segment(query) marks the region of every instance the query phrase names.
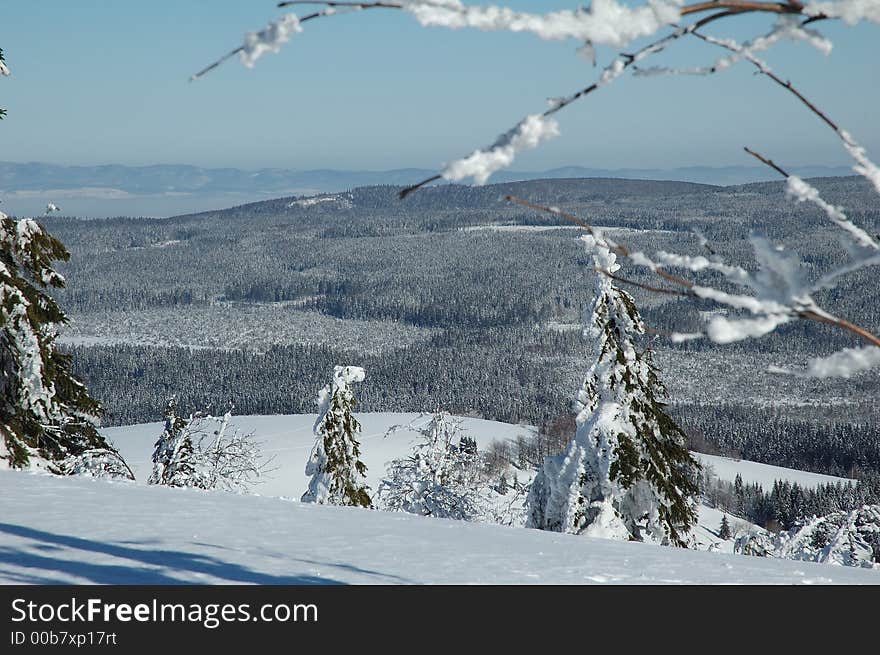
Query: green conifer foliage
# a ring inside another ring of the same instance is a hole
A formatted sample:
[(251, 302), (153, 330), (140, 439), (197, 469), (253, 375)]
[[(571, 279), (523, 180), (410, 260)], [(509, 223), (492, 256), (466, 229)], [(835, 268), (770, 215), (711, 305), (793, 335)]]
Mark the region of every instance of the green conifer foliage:
[(47, 233), (36, 221), (29, 219), (15, 220), (0, 212), (0, 389), (0, 456), (13, 468), (23, 468), (39, 462), (52, 472), (60, 474), (81, 473), (134, 477), (119, 454), (97, 431), (97, 421), (101, 414), (101, 406), (89, 394), (84, 385), (72, 375), (70, 358), (56, 348), (57, 328), (67, 322), (66, 316), (47, 291), (51, 288), (62, 288), (66, 281), (53, 268), (53, 261), (67, 261), (69, 254), (61, 242)]
[[(699, 466), (687, 449), (685, 435), (665, 411), (665, 390), (649, 349), (638, 346), (638, 340), (646, 331), (632, 296), (612, 284), (608, 276), (598, 274), (595, 299), (587, 317), (586, 335), (592, 344), (591, 364), (577, 398), (576, 433), (563, 454), (546, 458), (532, 486), (528, 501), (528, 526), (542, 529), (620, 539), (648, 540), (685, 547), (689, 531), (696, 521), (695, 503)], [(591, 237), (584, 236), (597, 270), (612, 273), (618, 268), (613, 252)]]
[(331, 384), (324, 387), (319, 395), (319, 415), (314, 428), (316, 442), (306, 466), (306, 475), (311, 476), (309, 487), (302, 498), (303, 502), (372, 508), (373, 504), (365, 480), (366, 466), (360, 459), (360, 451), (357, 435), (362, 428), (353, 413), (356, 402), (350, 384), (364, 380), (364, 372), (362, 368), (350, 366), (336, 366)]

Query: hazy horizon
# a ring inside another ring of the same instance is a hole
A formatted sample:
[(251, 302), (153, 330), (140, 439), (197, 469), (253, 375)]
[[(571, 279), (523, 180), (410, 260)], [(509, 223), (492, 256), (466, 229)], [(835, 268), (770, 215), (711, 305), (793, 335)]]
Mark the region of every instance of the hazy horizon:
[[(58, 206), (62, 215), (95, 218), (122, 216), (168, 217), (181, 214), (214, 210), (281, 197), (343, 192), (353, 188), (382, 185), (402, 186), (412, 184), (431, 175), (432, 169), (405, 168), (380, 171), (323, 169), (317, 170), (209, 168), (178, 164), (131, 167), (118, 164), (67, 167), (39, 162), (17, 163), (0, 161), (0, 202), (5, 213), (21, 216), (41, 215), (49, 203)], [(494, 175), (489, 184), (532, 179), (573, 177), (631, 179), (689, 182), (725, 186), (778, 179), (773, 171), (761, 166), (703, 167), (697, 166), (668, 169), (600, 169), (577, 166), (565, 166), (552, 169), (531, 171), (507, 170)], [(807, 177), (843, 176), (853, 174), (848, 167), (792, 167), (794, 173)]]

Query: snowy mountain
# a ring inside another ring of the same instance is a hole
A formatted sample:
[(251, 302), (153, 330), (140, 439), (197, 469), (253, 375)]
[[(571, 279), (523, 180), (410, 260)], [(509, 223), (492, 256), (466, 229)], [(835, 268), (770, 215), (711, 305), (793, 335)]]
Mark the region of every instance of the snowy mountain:
[[(104, 430), (131, 464), (139, 482), (56, 477), (40, 473), (0, 470), (0, 495), (5, 501), (0, 527), (0, 583), (130, 583), (134, 584), (193, 583), (297, 584), (302, 583), (494, 583), (755, 584), (880, 583), (879, 571), (611, 541), (495, 525), (478, 524), (377, 511), (298, 503), (308, 481), (303, 470), (312, 442), (313, 415), (234, 417), (239, 430), (254, 432), (266, 455), (273, 457), (271, 478), (258, 488), (259, 496), (146, 486), (153, 445), (163, 426), (156, 423)], [(384, 437), (388, 426), (412, 422), (415, 414), (360, 414), (364, 428), (361, 447), (369, 484), (375, 488), (387, 461), (406, 454), (417, 435), (403, 430)], [(533, 428), (465, 418), (464, 426), (483, 448), (492, 440), (513, 438)], [(697, 537), (703, 545), (717, 543), (721, 512), (702, 507)], [(792, 481), (805, 479), (800, 471), (776, 469)]]

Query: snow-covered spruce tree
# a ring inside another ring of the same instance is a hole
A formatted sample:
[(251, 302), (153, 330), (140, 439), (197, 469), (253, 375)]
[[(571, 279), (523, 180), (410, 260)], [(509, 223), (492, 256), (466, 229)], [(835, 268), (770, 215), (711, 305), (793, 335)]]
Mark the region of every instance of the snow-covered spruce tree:
[(439, 518), (451, 518), (461, 520), (473, 520), (481, 516), (481, 498), (476, 485), (475, 462), (466, 437), (461, 436), (460, 424), (441, 411), (436, 411), (430, 421), (418, 431), (422, 439), (415, 444), (410, 456), (392, 461), (389, 465), (387, 475), (377, 490), (377, 505), (381, 510), (398, 511)]
[(365, 380), (365, 372), (363, 368), (351, 366), (335, 366), (332, 381), (319, 392), (318, 401), (319, 412), (314, 428), (316, 441), (305, 469), (305, 474), (311, 477), (308, 489), (301, 498), (302, 502), (372, 508), (372, 502), (365, 479), (366, 465), (361, 461), (357, 435), (362, 428), (352, 413), (356, 403), (350, 384)]
[(732, 535), (732, 531), (726, 514), (723, 514), (722, 520), (718, 534), (721, 539), (727, 540), (731, 539)]
[(191, 427), (192, 417), (187, 419), (178, 415), (176, 398), (172, 397), (167, 403), (164, 413), (165, 428), (156, 443), (152, 458), (153, 468), (147, 483), (177, 487), (193, 487), (206, 489), (211, 487), (194, 442)]
[(80, 474), (135, 478), (121, 456), (96, 429), (101, 410), (99, 403), (91, 398), (85, 386), (72, 375), (70, 357), (58, 351), (55, 344), (58, 326), (67, 322), (67, 317), (46, 290), (65, 286), (64, 278), (53, 269), (53, 262), (68, 259), (69, 255), (62, 243), (50, 235), (33, 219), (12, 220), (0, 211), (0, 363), (0, 460), (14, 468), (38, 466), (57, 474)]
[(577, 398), (576, 434), (563, 453), (546, 458), (534, 481), (527, 502), (529, 527), (577, 534), (664, 543), (685, 546), (688, 532), (696, 520), (695, 502), (699, 465), (686, 448), (684, 434), (665, 412), (662, 398), (665, 392), (648, 349), (640, 351), (635, 341), (645, 330), (631, 295), (613, 285), (609, 275), (618, 269), (615, 254), (589, 234), (582, 237), (598, 269), (596, 295), (589, 313), (586, 335), (593, 345), (593, 360)]

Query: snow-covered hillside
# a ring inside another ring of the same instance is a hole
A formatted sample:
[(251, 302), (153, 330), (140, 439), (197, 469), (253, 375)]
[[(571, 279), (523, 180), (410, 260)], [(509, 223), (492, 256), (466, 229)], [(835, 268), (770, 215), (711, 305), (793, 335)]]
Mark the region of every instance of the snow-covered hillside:
[[(256, 494), (299, 499), (308, 486), (308, 478), (305, 474), (305, 464), (315, 440), (312, 430), (316, 415), (233, 416), (230, 425), (245, 433), (253, 433), (257, 441), (262, 443), (262, 452), (272, 460), (264, 482), (253, 489)], [(368, 483), (374, 490), (384, 475), (387, 462), (409, 454), (411, 446), (418, 436), (415, 432), (403, 429), (394, 431), (386, 437), (389, 428), (396, 425), (408, 425), (423, 426), (431, 417), (412, 413), (358, 413), (357, 417), (362, 426), (361, 443), (361, 459), (368, 466), (367, 475)], [(133, 470), (138, 480), (146, 480), (151, 470), (151, 457), (155, 442), (162, 432), (163, 423), (154, 423), (106, 429), (102, 431), (120, 451)], [(535, 429), (530, 426), (520, 426), (466, 417), (461, 419), (466, 434), (476, 439), (479, 447), (484, 448), (493, 440), (514, 439), (519, 435), (527, 436)]]
[[(271, 415), (267, 416), (234, 416), (231, 424), (243, 432), (252, 432), (263, 445), (262, 451), (273, 460), (265, 481), (253, 489), (256, 494), (299, 498), (309, 483), (304, 471), (305, 462), (314, 443), (313, 426), (315, 415)], [(413, 431), (397, 430), (385, 437), (390, 426), (425, 425), (430, 417), (412, 413), (358, 413), (362, 427), (362, 458), (368, 468), (367, 477), (369, 484), (375, 488), (383, 476), (387, 462), (406, 455), (417, 436)], [(809, 488), (826, 483), (851, 482), (843, 478), (724, 457), (695, 453), (702, 463), (711, 466), (716, 477), (733, 482), (738, 472), (745, 483), (758, 482), (769, 490), (775, 480), (783, 480)], [(102, 431), (121, 452), (139, 480), (146, 480), (151, 469), (151, 456), (155, 441), (162, 432), (162, 422), (107, 428)], [(463, 417), (461, 421), (464, 432), (475, 439), (482, 449), (493, 441), (528, 436), (535, 431), (534, 427)], [(523, 482), (529, 477), (523, 472)]]
[[(235, 417), (238, 428), (255, 433), (277, 468), (258, 496), (145, 486), (154, 441), (162, 429), (158, 423), (105, 430), (131, 464), (140, 482), (109, 481), (0, 470), (0, 496), (5, 502), (0, 527), (0, 582), (5, 583), (275, 583), (702, 583), (857, 583), (880, 584), (879, 571), (604, 540), (493, 525), (478, 524), (359, 509), (309, 505), (296, 502), (308, 484), (303, 470), (313, 440), (311, 429), (314, 416)], [(411, 421), (413, 414), (363, 414), (362, 450), (370, 484), (375, 486), (388, 460), (407, 452), (414, 435), (401, 431), (383, 438), (387, 426)], [(531, 428), (465, 418), (465, 426), (482, 447), (495, 438), (513, 438)], [(704, 507), (698, 535), (703, 543), (711, 543), (722, 513)]]
[(7, 583), (102, 583), (165, 584), (178, 582), (284, 584), (325, 583), (704, 583), (880, 583), (880, 573), (858, 569), (661, 547), (528, 530), (350, 508), (308, 505), (279, 499), (87, 479), (67, 479), (4, 470), (0, 474), (0, 496), (6, 501), (0, 528), (0, 581)]
[(755, 462), (699, 453), (694, 454), (705, 467), (711, 467), (711, 471), (721, 480), (733, 482), (738, 473), (745, 484), (758, 483), (767, 491), (771, 490), (776, 480), (786, 481), (804, 488), (810, 488), (825, 484), (848, 483), (856, 482), (850, 479), (792, 469)]

